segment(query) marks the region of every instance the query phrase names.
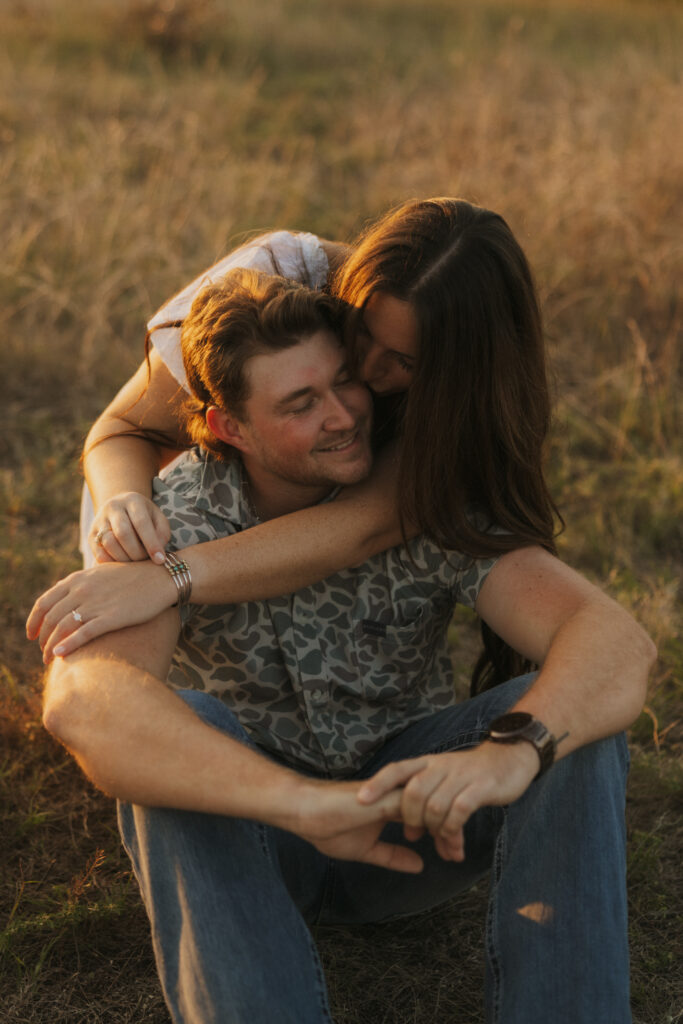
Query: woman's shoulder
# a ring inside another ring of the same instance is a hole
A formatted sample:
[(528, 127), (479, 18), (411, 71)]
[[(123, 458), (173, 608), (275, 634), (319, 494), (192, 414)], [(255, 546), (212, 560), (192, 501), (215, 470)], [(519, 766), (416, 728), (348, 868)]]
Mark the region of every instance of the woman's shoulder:
[(310, 233), (301, 233), (282, 230), (263, 234), (241, 245), (200, 274), (161, 307), (148, 322), (148, 329), (169, 321), (181, 320), (187, 315), (195, 296), (202, 287), (219, 281), (228, 271), (239, 267), (287, 277), (318, 288), (324, 284), (329, 267), (326, 253), (318, 237)]
[(195, 297), (203, 287), (218, 281), (229, 271), (238, 267), (287, 277), (318, 289), (325, 284), (329, 266), (325, 249), (316, 235), (280, 230), (261, 235), (245, 243), (205, 270), (162, 306), (147, 323), (147, 330), (152, 332), (151, 341), (169, 370), (185, 389), (187, 385), (180, 349), (180, 330), (176, 327), (163, 327), (159, 325), (181, 322), (187, 315)]

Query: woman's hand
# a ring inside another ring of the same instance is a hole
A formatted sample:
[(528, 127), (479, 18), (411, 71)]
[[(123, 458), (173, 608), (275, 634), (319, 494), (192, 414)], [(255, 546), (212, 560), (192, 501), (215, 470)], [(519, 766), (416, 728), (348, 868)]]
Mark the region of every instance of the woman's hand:
[(463, 861), (465, 857), (464, 840), (464, 826), (471, 815), (481, 807), (505, 805), (518, 799), (526, 790), (539, 770), (539, 756), (531, 744), (524, 742), (506, 745), (486, 742), (473, 749), (429, 755), (389, 764), (364, 783), (357, 796), (363, 804), (371, 804), (399, 787), (403, 787), (400, 805), (400, 814), (407, 840), (415, 840), (426, 828), (433, 836), (438, 853), (446, 860)]
[(26, 624), (27, 636), (30, 640), (38, 639), (43, 653), (43, 660), (47, 665), (55, 655), (62, 656), (72, 652), (100, 635), (151, 620), (176, 603), (178, 592), (171, 576), (165, 568), (146, 561), (135, 564), (122, 564), (113, 562), (73, 573), (53, 586), (35, 602)]
[(171, 532), (167, 519), (157, 506), (149, 499), (137, 492), (127, 492), (115, 496), (101, 506), (96, 515), (88, 537), (89, 543), (97, 563), (139, 561), (149, 558), (158, 564), (163, 564), (166, 545), (169, 541)]

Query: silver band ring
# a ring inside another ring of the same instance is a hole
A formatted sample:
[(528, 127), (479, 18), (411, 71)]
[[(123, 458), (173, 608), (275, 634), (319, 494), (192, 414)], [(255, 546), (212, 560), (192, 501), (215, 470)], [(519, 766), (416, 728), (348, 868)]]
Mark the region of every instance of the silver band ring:
[(80, 612), (74, 610), (73, 609), (71, 613), (75, 621), (80, 625), (83, 621), (83, 617)]

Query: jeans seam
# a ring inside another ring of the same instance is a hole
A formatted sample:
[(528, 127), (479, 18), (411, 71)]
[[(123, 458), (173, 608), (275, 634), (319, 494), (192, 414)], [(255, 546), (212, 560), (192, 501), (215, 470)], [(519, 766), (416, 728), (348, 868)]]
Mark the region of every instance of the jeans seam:
[(507, 809), (503, 807), (503, 821), (495, 847), (492, 868), (492, 878), (487, 915), (485, 935), (486, 952), (491, 976), (491, 1024), (497, 1024), (500, 1018), (502, 995), (502, 970), (497, 948), (497, 917), (498, 887), (502, 879), (505, 857), (507, 814)]
[[(273, 858), (268, 837), (268, 826), (265, 824), (260, 822), (256, 822), (257, 829), (262, 850), (268, 862), (273, 870), (277, 867)], [(279, 872), (279, 867), (277, 869)]]
[(315, 967), (315, 973), (318, 983), (318, 993), (321, 1013), (326, 1024), (334, 1024), (330, 1009), (327, 993), (327, 985), (323, 969), (320, 960), (320, 955), (313, 937), (307, 928), (309, 946)]
[(484, 741), (487, 735), (487, 729), (481, 728), (476, 728), (464, 733), (457, 734), (454, 738), (442, 743), (428, 751), (426, 753), (437, 754), (449, 751), (453, 751), (475, 747)]

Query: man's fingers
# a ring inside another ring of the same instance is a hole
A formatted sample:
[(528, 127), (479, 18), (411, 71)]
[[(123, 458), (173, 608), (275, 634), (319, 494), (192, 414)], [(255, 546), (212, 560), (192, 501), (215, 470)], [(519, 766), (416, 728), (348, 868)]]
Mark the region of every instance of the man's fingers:
[(378, 841), (367, 853), (363, 860), (369, 863), (391, 870), (400, 871), (406, 873), (419, 873), (423, 870), (424, 864), (422, 859), (416, 852), (405, 847)]
[(371, 812), (368, 814), (369, 820), (377, 820), (378, 814), (385, 822), (401, 820), (401, 790), (396, 789), (386, 794), (372, 806)]
[(462, 829), (472, 814), (482, 806), (484, 802), (482, 796), (474, 786), (470, 785), (457, 794), (450, 806), (448, 813), (441, 824), (440, 830), (443, 835), (450, 836), (457, 835)]
[(372, 804), (392, 790), (403, 785), (426, 766), (427, 762), (426, 758), (415, 758), (417, 759), (396, 762), (388, 765), (382, 769), (374, 776), (363, 783), (357, 795), (359, 802), (366, 804)]
[[(444, 777), (443, 762), (435, 762), (423, 771), (416, 774), (408, 781), (404, 789), (401, 805), (401, 810), (403, 821), (410, 826), (430, 828), (437, 816), (433, 813), (429, 815), (427, 809), (431, 802), (435, 808), (441, 808), (443, 800), (439, 793)], [(446, 805), (443, 809), (443, 816), (448, 809)]]
[(465, 858), (464, 832), (461, 829), (455, 836), (445, 836), (441, 834), (434, 835), (434, 842), (437, 852), (442, 859), (458, 862), (462, 862)]

